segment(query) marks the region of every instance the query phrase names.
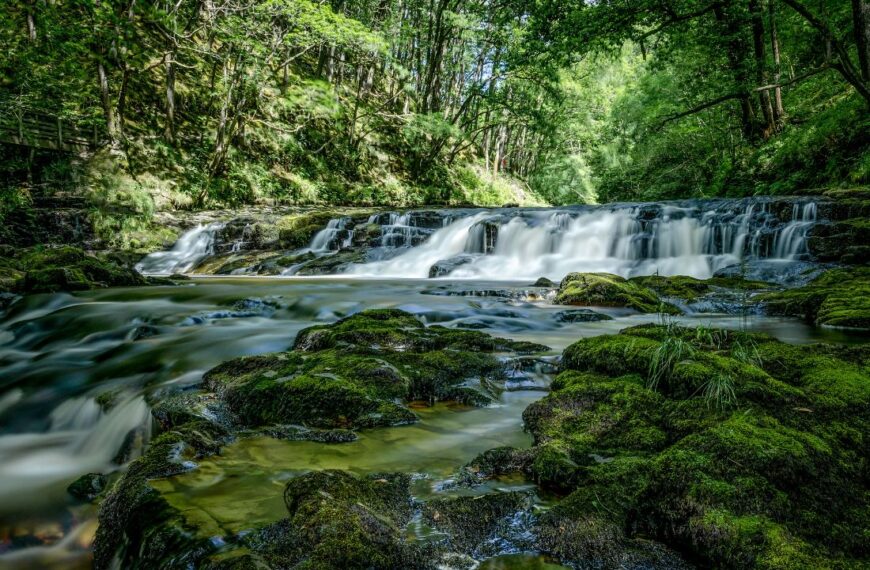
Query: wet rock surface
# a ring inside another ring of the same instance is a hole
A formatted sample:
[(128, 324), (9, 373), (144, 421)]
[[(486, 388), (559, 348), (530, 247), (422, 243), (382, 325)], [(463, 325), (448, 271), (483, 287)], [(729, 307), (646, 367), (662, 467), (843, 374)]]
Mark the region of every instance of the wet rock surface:
[[(592, 560), (604, 567), (685, 567), (685, 562), (668, 545), (702, 563), (735, 567), (808, 567), (830, 563), (846, 568), (867, 556), (851, 532), (831, 531), (835, 528), (856, 528), (867, 505), (844, 498), (864, 495), (867, 486), (855, 468), (854, 459), (868, 453), (859, 440), (839, 437), (842, 429), (863, 431), (867, 424), (867, 347), (849, 349), (823, 345), (797, 348), (762, 335), (719, 330), (702, 331), (670, 326), (639, 326), (615, 335), (584, 339), (568, 348), (563, 355), (564, 370), (552, 384), (553, 393), (528, 407), (523, 418), (536, 443), (532, 450), (497, 449), (478, 457), (465, 469), (476, 479), (498, 476), (506, 469), (520, 470), (544, 486), (569, 495), (537, 522), (541, 549), (582, 566)], [(836, 479), (835, 498), (829, 485)]]
[(114, 286), (140, 286), (149, 284), (149, 280), (141, 275), (121, 258), (112, 255), (100, 257), (70, 246), (47, 248), (40, 247), (9, 252), (8, 256), (0, 257), (0, 292), (15, 293), (45, 293), (63, 291), (75, 291)]

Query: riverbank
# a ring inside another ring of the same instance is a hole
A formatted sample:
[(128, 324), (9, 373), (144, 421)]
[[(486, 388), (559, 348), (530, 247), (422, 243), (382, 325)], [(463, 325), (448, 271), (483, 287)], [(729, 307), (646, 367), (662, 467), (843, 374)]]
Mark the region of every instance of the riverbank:
[[(861, 265), (863, 196), (667, 202), (553, 209), (538, 208), (231, 212), (193, 216), (173, 247), (146, 256), (54, 246), (3, 250), (6, 302), (0, 321), (0, 499), (0, 568), (128, 567), (345, 567), (357, 564), (412, 568), (707, 567), (852, 567), (867, 557), (849, 536), (860, 536), (863, 504), (844, 505), (824, 495), (824, 489), (845, 488), (860, 498), (863, 484), (854, 469), (867, 458), (855, 434), (866, 430), (868, 311), (861, 295), (869, 280)], [(329, 275), (306, 277), (305, 266)]]

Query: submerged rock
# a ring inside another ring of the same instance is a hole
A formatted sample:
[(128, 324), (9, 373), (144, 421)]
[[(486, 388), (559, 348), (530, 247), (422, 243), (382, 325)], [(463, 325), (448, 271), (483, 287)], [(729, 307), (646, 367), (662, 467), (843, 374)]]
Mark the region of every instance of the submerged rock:
[(680, 312), (676, 307), (663, 301), (649, 288), (618, 276), (604, 273), (571, 273), (562, 280), (555, 300), (555, 304), (570, 305), (625, 307), (648, 313), (659, 312), (675, 314)]
[(565, 323), (588, 322), (592, 322), (608, 320), (613, 320), (611, 316), (588, 309), (576, 309), (574, 310), (570, 310), (560, 311), (554, 314), (554, 318), (559, 322)]

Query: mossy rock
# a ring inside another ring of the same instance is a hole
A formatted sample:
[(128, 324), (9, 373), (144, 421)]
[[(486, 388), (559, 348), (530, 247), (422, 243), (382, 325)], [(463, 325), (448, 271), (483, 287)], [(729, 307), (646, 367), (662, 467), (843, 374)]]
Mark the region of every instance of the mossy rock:
[(320, 256), (308, 261), (297, 270), (296, 274), (301, 276), (310, 275), (321, 275), (339, 273), (343, 272), (349, 265), (363, 263), (366, 261), (366, 254), (364, 250), (346, 249), (338, 252)]
[(366, 311), (343, 319), (334, 324), (310, 327), (298, 333), (293, 350), (285, 353), (242, 358), (223, 363), (205, 375), (205, 387), (214, 392), (243, 425), (296, 424), (320, 428), (361, 428), (403, 424), (415, 421), (417, 417), (399, 402), (451, 400), (473, 405), (490, 404), (505, 371), (505, 363), (495, 356), (499, 352), (523, 353), (544, 351), (547, 347), (492, 337), (480, 332), (426, 326), (410, 313), (388, 309)]
[(660, 312), (671, 314), (680, 314), (680, 310), (668, 303), (663, 302), (654, 291), (642, 285), (615, 275), (603, 273), (571, 273), (562, 280), (555, 300), (556, 304), (568, 305), (624, 307), (647, 313)]
[(315, 235), (326, 226), (329, 221), (342, 216), (339, 212), (326, 210), (328, 211), (314, 211), (290, 215), (279, 219), (276, 224), (278, 228), (278, 239), (281, 247), (285, 249), (296, 249), (308, 246)]
[(803, 287), (761, 295), (757, 300), (768, 314), (800, 317), (809, 322), (822, 326), (866, 330), (870, 329), (870, 266), (829, 270)]
[(112, 487), (100, 507), (98, 528), (94, 544), (94, 567), (99, 570), (117, 567), (136, 569), (164, 568), (181, 570), (197, 566), (200, 561), (216, 549), (212, 541), (196, 536), (196, 529), (189, 527), (182, 514), (168, 503), (162, 495), (147, 482), (151, 480), (179, 474), (189, 469), (188, 461), (218, 452), (229, 434), (210, 422), (192, 422), (172, 431), (163, 433), (151, 442), (145, 455), (131, 463), (123, 477)]
[(25, 273), (12, 267), (0, 265), (0, 292), (15, 292), (23, 289), (24, 283)]
[(318, 569), (349, 568), (388, 569), (397, 568), (429, 568), (421, 548), (405, 540), (403, 531), (411, 516), (410, 476), (402, 474), (381, 474), (359, 477), (343, 471), (315, 471), (290, 480), (283, 491), (288, 513), (288, 518), (251, 536), (248, 540), (249, 548), (273, 567)]
[(117, 256), (106, 256), (99, 258), (88, 254), (79, 248), (68, 246), (53, 248), (38, 247), (18, 252), (14, 258), (4, 258), (0, 263), (0, 290), (14, 290), (26, 293), (42, 293), (62, 291), (76, 291), (113, 286), (136, 286), (149, 284), (147, 280)]
[[(867, 536), (870, 490), (863, 470), (870, 457), (864, 436), (870, 426), (870, 347), (792, 346), (761, 334), (678, 326), (645, 325), (624, 330), (620, 334), (583, 339), (567, 348), (563, 356), (564, 371), (552, 382), (552, 393), (527, 408), (523, 420), (535, 443), (522, 462), (513, 460), (516, 452), (493, 450), (494, 455), (547, 487), (570, 495), (539, 520), (542, 549), (581, 566), (591, 559), (610, 567), (630, 566), (644, 560), (653, 567), (674, 555), (644, 540), (652, 538), (708, 568), (860, 568), (870, 563), (863, 538)], [(665, 362), (663, 374), (653, 383), (657, 363)], [(657, 360), (664, 352), (676, 355), (673, 360)], [(489, 465), (484, 454), (479, 464)]]
[[(512, 536), (511, 529), (516, 526), (517, 518), (525, 519), (526, 526), (532, 526), (533, 520), (531, 515), (532, 497), (528, 492), (497, 492), (482, 495), (451, 498), (436, 498), (425, 503), (422, 510), (423, 518), (434, 527), (448, 535), (449, 550), (462, 553), (476, 558), (483, 558), (498, 554), (499, 541)], [(532, 550), (534, 546), (533, 537), (529, 534), (514, 542), (513, 547), (520, 550)]]
[(632, 278), (628, 281), (650, 289), (662, 296), (681, 299), (690, 302), (695, 301), (719, 288), (746, 291), (754, 291), (768, 289), (773, 286), (765, 282), (748, 280), (738, 277), (718, 277), (702, 280), (687, 276), (665, 276), (653, 275)]

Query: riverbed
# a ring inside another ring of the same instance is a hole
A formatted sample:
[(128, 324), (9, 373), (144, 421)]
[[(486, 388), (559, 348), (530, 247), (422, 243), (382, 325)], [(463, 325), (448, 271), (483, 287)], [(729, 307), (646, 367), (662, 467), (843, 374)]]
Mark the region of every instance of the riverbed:
[[(566, 323), (558, 316), (566, 307), (553, 305), (547, 291), (524, 282), (407, 279), (238, 277), (232, 278), (198, 278), (173, 286), (107, 289), (80, 293), (29, 296), (14, 304), (0, 320), (0, 568), (88, 568), (97, 508), (72, 500), (66, 486), (85, 473), (117, 473), (140, 453), (153, 431), (148, 407), (169, 393), (197, 384), (205, 370), (236, 356), (286, 350), (302, 327), (331, 322), (364, 309), (394, 307), (416, 314), (427, 324), (478, 329), (493, 335), (547, 344), (553, 357), (579, 338), (615, 332), (628, 326), (658, 321), (661, 317), (622, 309), (600, 309), (614, 320)], [(339, 468), (361, 473), (400, 471), (416, 473), (415, 496), (420, 499), (451, 491), (450, 479), (458, 468), (484, 450), (503, 445), (526, 447), (531, 441), (523, 431), (521, 413), (528, 404), (544, 395), (549, 371), (545, 366), (531, 381), (527, 377), (503, 393), (498, 404), (482, 409), (443, 404), (418, 410), (419, 424), (363, 432), (356, 442), (341, 444), (284, 441), (264, 437), (241, 439), (185, 475), (153, 483), (167, 498), (215, 537), (281, 518), (283, 511), (280, 489), (287, 479), (313, 469)], [(747, 311), (741, 314), (694, 313), (678, 318), (681, 323), (765, 332), (788, 342), (866, 342), (868, 337), (814, 327), (793, 319), (761, 316)], [(524, 480), (493, 482), (494, 487), (531, 488)], [(106, 413), (98, 403), (108, 392), (118, 404)], [(536, 558), (521, 567), (547, 564)], [(544, 509), (548, 498), (538, 497)]]

